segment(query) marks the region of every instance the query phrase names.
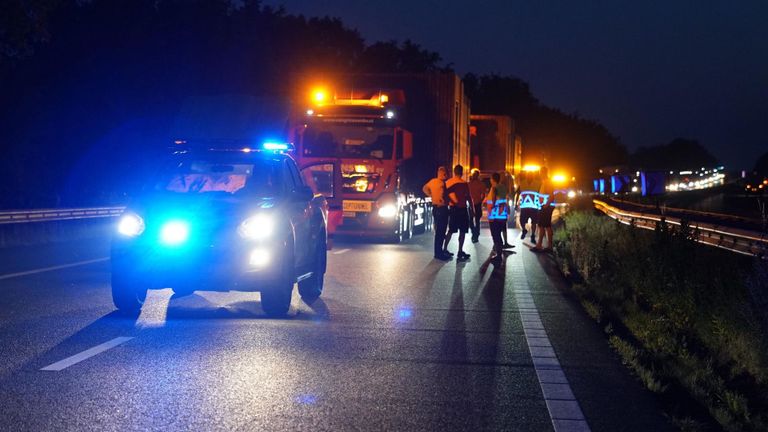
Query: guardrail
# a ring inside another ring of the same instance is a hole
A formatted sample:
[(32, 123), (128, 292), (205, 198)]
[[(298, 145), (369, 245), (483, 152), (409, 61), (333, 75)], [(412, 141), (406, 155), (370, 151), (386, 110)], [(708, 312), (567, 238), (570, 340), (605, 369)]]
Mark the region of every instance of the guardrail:
[(107, 217), (115, 217), (121, 215), (125, 207), (98, 207), (96, 208), (47, 209), (3, 211), (0, 212), (0, 224), (10, 224), (40, 222), (82, 219), (87, 219)]
[[(693, 221), (687, 221), (690, 228), (698, 231), (697, 242), (746, 255), (760, 257), (764, 259), (768, 258), (768, 234), (730, 227), (724, 227), (712, 224)], [(654, 230), (659, 222), (663, 221), (671, 225), (681, 226), (681, 222), (679, 218), (627, 211), (610, 205), (603, 201), (593, 199), (594, 207), (608, 216), (624, 224), (646, 229)]]
[(611, 197), (611, 200), (621, 203), (627, 204), (638, 207), (646, 208), (654, 210), (658, 210), (662, 213), (669, 212), (675, 212), (708, 217), (750, 224), (759, 224), (761, 223), (760, 219), (714, 212), (677, 208), (664, 205), (659, 206), (639, 203), (614, 197)]

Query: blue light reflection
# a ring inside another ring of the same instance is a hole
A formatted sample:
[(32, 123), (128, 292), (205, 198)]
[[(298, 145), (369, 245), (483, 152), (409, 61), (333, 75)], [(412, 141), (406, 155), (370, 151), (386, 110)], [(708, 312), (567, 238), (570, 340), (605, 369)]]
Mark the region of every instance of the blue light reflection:
[(407, 321), (411, 319), (413, 315), (413, 311), (411, 308), (407, 307), (400, 307), (396, 312), (396, 316), (398, 321), (402, 322)]
[(315, 395), (309, 394), (303, 394), (305, 395), (300, 395), (296, 398), (296, 402), (300, 404), (307, 405), (313, 405), (317, 403), (318, 399), (319, 398)]

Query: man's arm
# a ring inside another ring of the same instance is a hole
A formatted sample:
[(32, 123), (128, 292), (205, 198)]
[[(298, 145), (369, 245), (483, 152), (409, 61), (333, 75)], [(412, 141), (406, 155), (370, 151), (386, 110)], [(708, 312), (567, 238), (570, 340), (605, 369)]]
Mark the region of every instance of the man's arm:
[(428, 196), (431, 196), (431, 191), (429, 187), (429, 183), (431, 182), (427, 182), (423, 187), (423, 193)]

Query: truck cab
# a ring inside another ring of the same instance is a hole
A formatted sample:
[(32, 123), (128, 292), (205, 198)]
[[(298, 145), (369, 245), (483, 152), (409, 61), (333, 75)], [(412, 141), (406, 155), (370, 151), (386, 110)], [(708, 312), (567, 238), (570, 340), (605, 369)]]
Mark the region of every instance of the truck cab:
[(405, 192), (400, 185), (402, 164), (413, 156), (412, 133), (404, 128), (400, 118), (406, 105), (403, 91), (375, 89), (338, 90), (334, 95), (323, 91), (314, 92), (313, 103), (303, 112), (293, 128), (293, 141), (296, 146), (296, 156), (303, 178), (314, 191), (324, 195), (329, 205), (329, 234), (383, 238), (398, 241), (409, 238), (415, 228), (425, 229), (427, 204), (424, 199)]

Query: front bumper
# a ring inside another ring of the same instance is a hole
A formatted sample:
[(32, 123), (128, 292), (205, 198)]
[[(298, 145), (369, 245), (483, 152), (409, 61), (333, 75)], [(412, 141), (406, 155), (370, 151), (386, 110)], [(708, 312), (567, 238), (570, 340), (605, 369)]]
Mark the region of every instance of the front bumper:
[[(111, 257), (113, 275), (131, 280), (148, 288), (156, 289), (169, 287), (200, 290), (221, 291), (237, 290), (242, 291), (260, 291), (277, 283), (285, 274), (286, 247), (278, 243), (264, 243), (260, 244), (243, 242), (226, 248), (210, 246), (200, 247), (170, 248), (123, 239), (113, 241)], [(268, 252), (269, 261), (266, 265), (257, 266), (250, 264), (250, 256), (255, 248)]]
[(372, 237), (385, 237), (398, 234), (401, 224), (400, 218), (397, 216), (389, 218), (382, 218), (375, 212), (366, 213), (358, 212), (354, 217), (342, 216), (341, 221), (336, 227), (335, 234), (339, 236)]

